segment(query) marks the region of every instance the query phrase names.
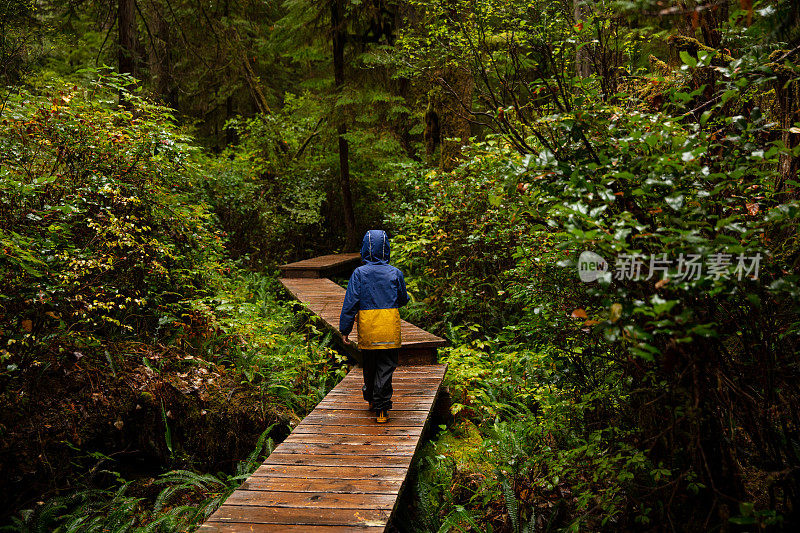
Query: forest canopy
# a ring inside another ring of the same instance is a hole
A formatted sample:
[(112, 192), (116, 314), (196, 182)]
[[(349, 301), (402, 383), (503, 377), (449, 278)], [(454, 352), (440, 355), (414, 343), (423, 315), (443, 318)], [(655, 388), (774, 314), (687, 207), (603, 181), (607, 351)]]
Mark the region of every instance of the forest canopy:
[(391, 527), (398, 531), (796, 531), (800, 523), (800, 91), (800, 4), (791, 0), (220, 0), (5, 0), (0, 7), (0, 416), (0, 522), (13, 531), (185, 531), (200, 525), (343, 376), (349, 363), (332, 333), (289, 299), (277, 281), (279, 264), (324, 254), (357, 251), (365, 230), (384, 227), (392, 238), (392, 262), (405, 273), (411, 300), (402, 317), (449, 340), (439, 353), (453, 405), (419, 453)]

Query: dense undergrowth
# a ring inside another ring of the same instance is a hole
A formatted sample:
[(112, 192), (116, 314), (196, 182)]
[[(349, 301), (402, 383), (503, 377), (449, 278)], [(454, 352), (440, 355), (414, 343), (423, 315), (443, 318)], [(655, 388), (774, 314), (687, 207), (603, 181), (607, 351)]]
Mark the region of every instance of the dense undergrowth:
[[(410, 289), (424, 296), (406, 314), (449, 336), (455, 346), (444, 351), (458, 423), (430, 447), (417, 480), (415, 530), (536, 531), (723, 530), (790, 530), (797, 525), (798, 412), (798, 220), (800, 213), (795, 183), (786, 186), (777, 171), (779, 159), (798, 156), (782, 142), (772, 97), (789, 74), (767, 61), (784, 53), (758, 49), (735, 60), (712, 50), (681, 53), (682, 64), (667, 73), (646, 74), (619, 84), (613, 99), (577, 78), (563, 79), (562, 105), (524, 111), (538, 117), (538, 134), (525, 139), (536, 151), (526, 154), (509, 135), (498, 135), (464, 149), (462, 161), (452, 172), (409, 167), (392, 222), (397, 263), (408, 274)], [(593, 282), (580, 283), (577, 257), (586, 250), (601, 255), (608, 263)], [(705, 264), (701, 275), (688, 275), (684, 261), (693, 255)], [(746, 259), (759, 256), (758, 273)], [(652, 101), (652, 85), (658, 86), (658, 102)]]
[[(178, 129), (169, 110), (126, 92), (127, 79), (114, 75), (99, 75), (86, 85), (63, 85), (16, 92), (6, 99), (1, 129), (0, 278), (0, 329), (4, 338), (0, 348), (3, 412), (0, 416), (3, 514), (14, 512), (14, 529), (25, 531), (182, 530), (202, 520), (255, 467), (274, 440), (284, 439), (295, 422), (312, 408), (343, 374), (343, 361), (307, 314), (281, 301), (275, 276), (249, 273), (228, 257), (214, 215), (202, 197), (200, 153)], [(119, 91), (125, 91), (127, 106), (116, 105)]]

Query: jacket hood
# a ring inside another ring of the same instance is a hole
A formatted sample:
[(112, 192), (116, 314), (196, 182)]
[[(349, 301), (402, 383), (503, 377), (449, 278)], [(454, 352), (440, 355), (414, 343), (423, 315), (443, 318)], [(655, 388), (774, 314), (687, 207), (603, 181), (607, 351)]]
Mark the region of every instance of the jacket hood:
[(365, 235), (362, 242), (361, 252), (361, 256), (364, 261), (369, 264), (388, 264), (390, 257), (390, 252), (389, 239), (385, 231), (381, 230), (369, 230)]

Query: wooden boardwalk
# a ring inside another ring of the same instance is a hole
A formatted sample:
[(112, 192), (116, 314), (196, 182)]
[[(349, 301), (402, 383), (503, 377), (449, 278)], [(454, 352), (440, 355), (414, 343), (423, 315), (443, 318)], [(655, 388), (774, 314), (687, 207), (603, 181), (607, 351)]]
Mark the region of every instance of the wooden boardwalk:
[[(414, 456), (420, 445), (441, 389), (447, 366), (436, 364), (436, 349), (445, 344), (445, 340), (403, 321), (401, 327), (402, 344), (399, 367), (393, 375), (393, 405), (387, 424), (377, 424), (362, 395), (363, 374), (361, 368), (354, 368), (347, 375), (290, 434), (265, 461), (209, 518), (198, 531), (223, 533), (238, 532), (299, 532), (318, 533), (381, 532), (385, 530), (395, 509)], [(338, 334), (338, 320), (345, 292), (343, 288), (322, 276), (330, 272), (342, 272), (357, 265), (358, 254), (336, 254), (281, 266), (285, 277), (280, 280), (293, 296), (305, 304)], [(348, 350), (359, 352), (353, 345)]]
[(283, 278), (315, 278), (326, 277), (334, 274), (347, 273), (347, 274), (360, 264), (361, 258), (359, 253), (345, 253), (320, 256), (280, 266), (281, 273)]
[(398, 367), (393, 376), (393, 406), (388, 424), (377, 424), (361, 395), (362, 373), (360, 368), (353, 369), (273, 452), (266, 460), (228, 499), (199, 530), (203, 532), (306, 532), (310, 533), (383, 532), (396, 506), (414, 455), (420, 445), (446, 369), (444, 365)]

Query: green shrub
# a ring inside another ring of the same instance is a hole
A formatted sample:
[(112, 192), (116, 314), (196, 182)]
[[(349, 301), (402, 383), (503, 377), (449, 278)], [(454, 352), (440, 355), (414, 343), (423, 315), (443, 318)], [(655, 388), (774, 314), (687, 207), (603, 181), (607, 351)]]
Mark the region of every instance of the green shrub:
[[(504, 134), (465, 148), (463, 161), (453, 172), (410, 173), (402, 211), (392, 217), (399, 264), (407, 269), (418, 297), (433, 296), (420, 311), (443, 319), (435, 325), (459, 345), (448, 356), (470, 357), (462, 376), (468, 401), (454, 407), (484, 425), (497, 418), (494, 441), (524, 461), (523, 477), (543, 468), (565, 482), (572, 497), (559, 497), (567, 511), (557, 522), (576, 529), (611, 529), (671, 520), (702, 528), (710, 509), (720, 509), (712, 520), (768, 525), (791, 519), (800, 479), (794, 475), (800, 433), (791, 423), (800, 411), (796, 382), (800, 310), (797, 182), (780, 174), (779, 162), (800, 157), (800, 148), (787, 148), (782, 139), (780, 111), (767, 98), (777, 85), (798, 83), (794, 65), (766, 65), (763, 47), (734, 59), (711, 50), (680, 54), (685, 64), (666, 81), (644, 77), (608, 99), (598, 79), (562, 79), (561, 104), (528, 108), (539, 134), (547, 133), (547, 147), (534, 135), (525, 138), (529, 152)], [(539, 428), (550, 428), (533, 407), (516, 398), (545, 384), (553, 388), (550, 406), (562, 406), (548, 452), (536, 445)], [(553, 348), (550, 374), (516, 371), (521, 387), (507, 393), (516, 363), (503, 355), (519, 344), (519, 353)], [(597, 282), (580, 283), (577, 258), (584, 251), (596, 252), (611, 266)], [(678, 269), (678, 258), (693, 255), (715, 268), (696, 278)], [(620, 275), (626, 257), (643, 261), (639, 280)], [(509, 501), (503, 483), (519, 486), (512, 474), (497, 475), (494, 498)], [(656, 82), (663, 106), (639, 98), (642, 85)], [(650, 275), (650, 259), (665, 255), (673, 264)], [(527, 435), (526, 447), (515, 448), (518, 435)], [(761, 257), (757, 277), (751, 268), (754, 257)], [(786, 474), (763, 481), (776, 467)], [(532, 426), (512, 420), (535, 418)]]
[(64, 87), (39, 94), (23, 91), (8, 95), (0, 131), (0, 244), (4, 252), (0, 257), (0, 329), (8, 340), (1, 349), (9, 364), (20, 365), (20, 358), (39, 349), (54, 350), (60, 345), (94, 345), (102, 337), (153, 335), (166, 316), (179, 314), (187, 299), (202, 294), (211, 272), (221, 269), (222, 238), (214, 231), (207, 206), (189, 199), (198, 178), (188, 138), (179, 133), (168, 110), (128, 93), (130, 108), (115, 105), (115, 95), (127, 80), (118, 76), (102, 76), (89, 87)]

